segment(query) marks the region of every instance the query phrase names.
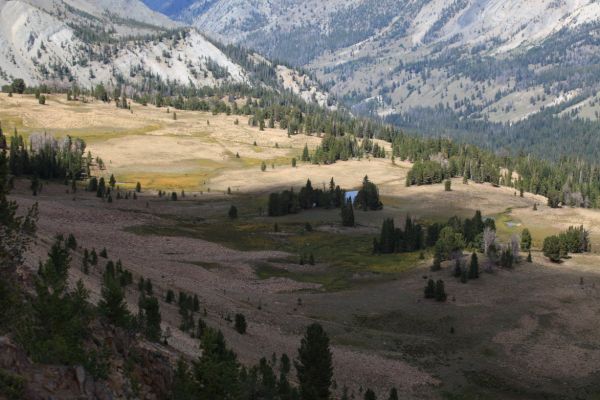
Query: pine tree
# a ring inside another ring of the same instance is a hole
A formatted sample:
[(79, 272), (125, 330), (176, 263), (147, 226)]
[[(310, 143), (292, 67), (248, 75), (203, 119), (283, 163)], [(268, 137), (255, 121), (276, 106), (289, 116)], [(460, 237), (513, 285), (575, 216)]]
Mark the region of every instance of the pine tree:
[(435, 283), (433, 279), (429, 279), (428, 282), (427, 286), (425, 288), (424, 292), (424, 296), (426, 299), (430, 299), (435, 298)]
[(237, 399), (241, 398), (240, 384), (240, 367), (234, 352), (227, 348), (223, 334), (219, 331), (207, 328), (204, 333), (200, 341), (201, 356), (194, 364), (193, 375), (196, 391), (194, 399)]
[(89, 275), (89, 259), (90, 257), (88, 249), (86, 249), (88, 248), (84, 249), (84, 253), (82, 259), (82, 272), (87, 275), (88, 273)]
[(528, 252), (527, 260), (525, 260), (529, 263), (532, 263), (532, 258), (531, 251)]
[(105, 276), (105, 277), (101, 291), (102, 298), (98, 304), (99, 313), (106, 318), (113, 324), (117, 326), (125, 327), (129, 326), (131, 319), (131, 315), (128, 309), (122, 287), (113, 276)]
[(109, 180), (109, 184), (112, 189), (114, 189), (116, 184), (116, 180), (113, 174), (112, 173)]
[(469, 268), (469, 273), (468, 278), (471, 279), (475, 279), (479, 278), (479, 269), (478, 258), (476, 253), (472, 253), (471, 260)]
[(532, 237), (530, 231), (526, 228), (522, 231), (521, 238), (521, 247), (524, 251), (528, 251), (531, 249), (532, 241)]
[(63, 237), (59, 235), (50, 250), (47, 261), (39, 266), (38, 273), (34, 279), (36, 296), (31, 299), (31, 324), (23, 333), (23, 340), (35, 361), (52, 364), (73, 364), (85, 362), (86, 356), (83, 346), (83, 341), (87, 336), (87, 331), (92, 315), (88, 302), (89, 294), (81, 281), (77, 282), (74, 289), (70, 290), (68, 280), (71, 258)]
[(161, 318), (160, 309), (158, 301), (155, 297), (146, 297), (142, 296), (140, 300), (140, 306), (143, 324), (143, 332), (147, 339), (157, 342), (161, 339)]
[(96, 266), (98, 263), (98, 256), (94, 247), (90, 253), (90, 261), (91, 265)]
[(169, 289), (168, 290), (166, 294), (165, 301), (165, 302), (169, 304), (171, 304), (173, 302), (174, 298), (174, 294), (173, 290)]
[(144, 281), (144, 290), (146, 294), (150, 296), (153, 295), (153, 286), (151, 280), (149, 278)]
[(195, 294), (194, 293), (193, 302), (193, 308), (192, 308), (194, 312), (199, 312), (200, 310), (200, 304), (198, 296)]
[(106, 186), (105, 181), (103, 177), (102, 176), (99, 180), (97, 190), (97, 197), (102, 198), (105, 196), (106, 192)]
[(264, 172), (266, 171), (267, 167), (266, 163), (263, 161), (262, 160), (261, 167), (261, 171)]
[(295, 363), (299, 385), (300, 395), (302, 399), (326, 400), (330, 398), (331, 394), (330, 389), (333, 375), (332, 356), (329, 346), (329, 337), (323, 329), (321, 325), (314, 323), (308, 327), (298, 351), (298, 361)]
[(550, 236), (545, 239), (543, 245), (543, 252), (545, 256), (549, 258), (553, 262), (559, 262), (563, 253), (561, 250), (561, 243), (559, 237), (555, 236)]
[(445, 288), (443, 280), (439, 280), (436, 282), (435, 291), (435, 297), (436, 301), (441, 302), (445, 302), (447, 298), (447, 296), (445, 292)]
[(71, 232), (68, 236), (67, 241), (66, 243), (68, 248), (72, 250), (76, 250), (77, 248), (77, 242), (75, 237)]
[(303, 149), (301, 160), (304, 162), (308, 162), (310, 161), (310, 157), (308, 147), (306, 143)]
[(136, 185), (135, 190), (137, 193), (141, 193), (141, 189), (142, 190), (140, 182), (137, 182)]
[(365, 392), (364, 396), (364, 400), (377, 400), (377, 398), (375, 394), (372, 389), (367, 389)]
[(233, 205), (232, 204), (228, 212), (228, 214), (229, 218), (233, 220), (238, 218), (238, 212), (237, 208)]
[(247, 329), (247, 325), (245, 317), (243, 314), (239, 313), (235, 315), (235, 330), (240, 334), (245, 334)]
[(341, 208), (342, 224), (343, 226), (348, 227), (354, 227), (355, 225), (355, 221), (353, 205), (352, 205), (351, 201), (347, 201), (349, 202), (342, 202)]

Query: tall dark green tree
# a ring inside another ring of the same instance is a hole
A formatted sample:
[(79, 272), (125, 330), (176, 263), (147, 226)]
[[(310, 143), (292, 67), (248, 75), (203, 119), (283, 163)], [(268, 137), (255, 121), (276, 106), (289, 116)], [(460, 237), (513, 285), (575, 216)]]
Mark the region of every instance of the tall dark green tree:
[(39, 362), (72, 364), (77, 363), (83, 363), (86, 357), (83, 342), (88, 333), (88, 325), (92, 315), (87, 301), (90, 296), (80, 280), (73, 290), (69, 289), (68, 280), (68, 274), (71, 258), (63, 237), (58, 237), (49, 252), (47, 261), (39, 266), (38, 274), (35, 280), (35, 289), (36, 295), (32, 301), (33, 317), (31, 329), (27, 331), (23, 337), (24, 344), (34, 359)]
[(442, 302), (446, 301), (447, 297), (447, 295), (445, 291), (445, 286), (443, 280), (439, 280), (436, 282), (435, 293), (435, 297), (436, 301), (441, 302)]
[(550, 236), (545, 239), (543, 245), (543, 252), (544, 256), (548, 257), (552, 262), (559, 262), (561, 259), (561, 245), (560, 240), (558, 236)]
[(471, 257), (469, 269), (468, 274), (468, 278), (471, 279), (475, 279), (479, 278), (479, 266), (477, 254), (474, 252)]
[(201, 354), (199, 360), (195, 361), (193, 365), (193, 376), (195, 381), (194, 388), (195, 386), (196, 399), (211, 399), (234, 400), (240, 399), (241, 392), (240, 387), (240, 368), (235, 353), (226, 346), (225, 340), (223, 334), (219, 331), (207, 328), (200, 342)]
[(128, 309), (123, 289), (121, 285), (114, 276), (107, 276), (103, 280), (103, 285), (101, 291), (101, 299), (98, 304), (98, 310), (100, 314), (106, 318), (113, 324), (117, 326), (126, 327), (130, 326), (132, 319), (132, 317)]
[(354, 227), (355, 225), (354, 211), (352, 203), (349, 201), (347, 202), (343, 202), (341, 206), (342, 225), (346, 227)]
[(159, 302), (155, 297), (147, 297), (142, 294), (139, 301), (140, 313), (139, 322), (141, 330), (147, 339), (156, 342), (160, 341), (162, 333), (161, 328), (161, 318)]
[(368, 179), (368, 176), (364, 176), (362, 187), (358, 193), (355, 200), (355, 204), (364, 211), (371, 210), (380, 210), (384, 207), (381, 201), (380, 201), (378, 188), (375, 184)]
[(299, 384), (300, 396), (302, 400), (329, 400), (331, 395), (330, 389), (332, 381), (333, 375), (332, 354), (329, 347), (329, 337), (320, 324), (314, 323), (308, 327), (298, 351), (298, 358), (295, 364)]
[(371, 389), (367, 389), (364, 394), (364, 400), (377, 400), (377, 398), (373, 390)]
[(532, 237), (530, 232), (529, 229), (525, 228), (522, 232), (521, 237), (521, 249), (525, 251), (529, 251), (531, 249), (532, 241)]

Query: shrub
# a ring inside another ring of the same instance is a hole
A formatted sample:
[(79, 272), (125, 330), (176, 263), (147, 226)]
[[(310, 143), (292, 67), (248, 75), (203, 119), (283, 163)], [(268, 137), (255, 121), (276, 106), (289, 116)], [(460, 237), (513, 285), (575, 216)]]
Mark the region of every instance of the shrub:
[(235, 330), (240, 334), (245, 334), (247, 330), (247, 323), (244, 315), (239, 313), (235, 315)]

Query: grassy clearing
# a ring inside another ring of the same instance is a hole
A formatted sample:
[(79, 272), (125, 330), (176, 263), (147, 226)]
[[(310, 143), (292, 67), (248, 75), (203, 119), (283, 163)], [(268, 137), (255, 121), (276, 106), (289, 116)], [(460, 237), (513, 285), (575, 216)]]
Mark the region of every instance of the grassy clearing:
[(299, 262), (300, 257), (304, 257), (306, 263), (311, 253), (318, 265), (328, 265), (316, 270), (296, 272), (280, 268), (270, 263), (262, 263), (255, 266), (258, 277), (264, 279), (275, 277), (287, 277), (298, 281), (322, 284), (326, 290), (339, 290), (348, 288), (359, 283), (387, 280), (421, 263), (419, 252), (403, 254), (373, 256), (372, 251), (373, 236), (368, 234), (357, 234), (353, 235), (318, 231), (307, 232), (303, 223), (286, 223), (285, 220), (273, 219), (273, 225), (276, 221), (280, 227), (280, 232), (274, 233), (272, 224), (262, 222), (248, 221), (233, 222), (224, 220), (208, 223), (198, 223), (182, 222), (135, 226), (125, 229), (139, 235), (151, 235), (177, 237), (188, 237), (207, 240), (243, 251), (277, 250), (291, 253), (295, 262)]

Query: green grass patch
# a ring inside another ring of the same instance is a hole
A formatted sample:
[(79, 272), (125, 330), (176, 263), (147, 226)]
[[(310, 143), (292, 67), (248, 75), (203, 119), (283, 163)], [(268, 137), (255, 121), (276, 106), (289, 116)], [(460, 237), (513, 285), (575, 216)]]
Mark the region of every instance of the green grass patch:
[[(257, 275), (259, 279), (280, 278), (287, 278), (298, 282), (307, 283), (311, 283), (321, 285), (326, 291), (337, 291), (347, 289), (352, 286), (351, 277), (350, 273), (338, 267), (333, 266), (317, 271), (291, 271), (266, 263), (257, 263), (254, 267)], [(300, 270), (303, 267), (299, 266)]]
[[(312, 269), (307, 267), (307, 271), (290, 272), (267, 263), (256, 266), (256, 274), (262, 279), (273, 277), (286, 277), (297, 281), (321, 284), (328, 290), (339, 290), (348, 288), (354, 285), (389, 279), (421, 263), (420, 252), (402, 254), (380, 255), (372, 255), (373, 236), (368, 234), (350, 234), (315, 231), (305, 232), (303, 223), (286, 223), (285, 220), (272, 219), (272, 223), (249, 221), (232, 221), (220, 219), (212, 222), (167, 221), (163, 224), (142, 225), (126, 228), (126, 231), (140, 235), (147, 235), (196, 238), (218, 243), (241, 251), (268, 250), (278, 250), (290, 253), (297, 263), (302, 255), (307, 263), (310, 254), (321, 267)], [(278, 222), (280, 233), (273, 232), (273, 225)]]

